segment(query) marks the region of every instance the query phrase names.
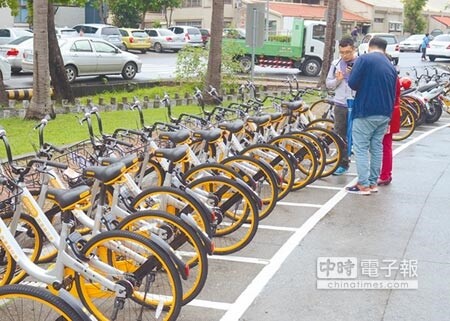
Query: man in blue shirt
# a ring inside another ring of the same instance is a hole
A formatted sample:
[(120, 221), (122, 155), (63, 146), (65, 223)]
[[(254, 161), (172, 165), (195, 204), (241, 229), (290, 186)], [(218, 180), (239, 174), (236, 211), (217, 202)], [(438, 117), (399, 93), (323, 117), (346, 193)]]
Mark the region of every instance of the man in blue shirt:
[(428, 45), (430, 41), (429, 35), (430, 34), (426, 33), (424, 38), (423, 39), (421, 46), (422, 56), (422, 61), (426, 61), (426, 50)]
[(352, 116), (353, 116), (352, 139), (358, 177), (358, 183), (354, 186), (346, 188), (348, 192), (366, 195), (377, 192), (377, 180), (380, 172), (382, 157), (382, 140), (390, 120), (394, 104), (397, 73), (385, 53), (387, 43), (383, 38), (373, 37), (369, 43), (369, 53), (361, 56), (356, 60), (349, 77), (348, 83), (349, 87), (356, 91)]

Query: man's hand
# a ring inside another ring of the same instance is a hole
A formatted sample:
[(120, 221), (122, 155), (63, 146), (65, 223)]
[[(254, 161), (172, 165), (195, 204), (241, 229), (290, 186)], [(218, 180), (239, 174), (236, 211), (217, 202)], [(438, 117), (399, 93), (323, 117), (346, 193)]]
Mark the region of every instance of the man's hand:
[(336, 70), (335, 76), (338, 81), (342, 81), (344, 79), (344, 75), (343, 75), (342, 71), (338, 70), (337, 72)]

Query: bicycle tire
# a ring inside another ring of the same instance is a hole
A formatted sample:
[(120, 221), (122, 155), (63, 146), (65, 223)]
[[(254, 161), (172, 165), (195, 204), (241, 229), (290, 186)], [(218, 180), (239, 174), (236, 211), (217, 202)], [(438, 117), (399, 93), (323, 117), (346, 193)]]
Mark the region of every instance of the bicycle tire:
[[(156, 321), (157, 320), (172, 321), (176, 320), (180, 312), (182, 300), (182, 287), (179, 273), (174, 263), (167, 253), (157, 246), (150, 239), (138, 234), (120, 230), (106, 231), (96, 235), (86, 242), (80, 253), (93, 260), (93, 256), (98, 260), (121, 271), (121, 274), (113, 275), (96, 267), (95, 271), (117, 282), (124, 281), (129, 284), (130, 296), (126, 298), (127, 302), (124, 302), (122, 309), (118, 310), (116, 320), (125, 320), (127, 315), (141, 315), (144, 320)], [(74, 276), (77, 293), (85, 307), (100, 321), (109, 321), (114, 314), (116, 305), (115, 293), (92, 281), (89, 277), (85, 278), (78, 273)], [(135, 257), (137, 253), (143, 261), (136, 261)], [(127, 251), (118, 248), (117, 244), (121, 244)], [(149, 293), (150, 282), (154, 285)], [(135, 273), (143, 273), (138, 278)], [(150, 263), (148, 269), (146, 263)]]
[(333, 105), (328, 99), (322, 99), (315, 102), (310, 106), (309, 110), (315, 117), (315, 119), (334, 119), (333, 114), (334, 103)]
[(168, 243), (182, 260), (190, 266), (189, 278), (186, 280), (181, 279), (183, 290), (183, 305), (187, 304), (196, 297), (204, 286), (208, 275), (208, 261), (205, 246), (195, 230), (180, 218), (160, 211), (153, 211), (147, 210), (134, 213), (122, 220), (117, 227), (118, 230), (125, 230), (136, 233), (150, 238), (151, 233), (155, 233)]
[(245, 247), (253, 238), (256, 233), (259, 221), (258, 211), (253, 197), (246, 184), (237, 185), (236, 182), (224, 177), (203, 177), (188, 184), (188, 188), (194, 191), (207, 193), (216, 197), (216, 202), (213, 207), (220, 209), (222, 215), (222, 219), (215, 228), (214, 241), (215, 248), (214, 253), (221, 255), (234, 253)]
[(407, 105), (400, 104), (400, 130), (398, 133), (394, 133), (392, 137), (393, 141), (401, 141), (405, 139), (406, 139), (412, 135), (416, 127), (416, 117), (415, 110)]
[(81, 315), (78, 312), (62, 299), (43, 288), (21, 284), (9, 285), (0, 287), (0, 300), (2, 303), (0, 306), (1, 321), (16, 321), (20, 320), (37, 321), (86, 321), (91, 320), (85, 315)]

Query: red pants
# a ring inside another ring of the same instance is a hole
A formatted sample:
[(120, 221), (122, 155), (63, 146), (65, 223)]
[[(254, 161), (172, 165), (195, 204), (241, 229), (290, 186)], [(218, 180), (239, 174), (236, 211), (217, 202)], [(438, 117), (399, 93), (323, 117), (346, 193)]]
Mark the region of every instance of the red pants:
[(391, 178), (392, 174), (393, 161), (392, 148), (392, 135), (391, 133), (389, 134), (385, 134), (385, 135), (383, 139), (383, 154), (382, 165), (380, 175), (380, 179), (383, 180), (388, 180)]

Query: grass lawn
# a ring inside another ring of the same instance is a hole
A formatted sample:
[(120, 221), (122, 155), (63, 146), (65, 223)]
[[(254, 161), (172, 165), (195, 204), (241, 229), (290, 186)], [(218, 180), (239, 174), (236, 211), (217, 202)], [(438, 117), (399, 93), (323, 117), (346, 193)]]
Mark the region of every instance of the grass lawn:
[[(89, 138), (88, 129), (86, 124), (81, 126), (76, 116), (82, 118), (84, 114), (58, 114), (55, 120), (50, 121), (47, 125), (44, 132), (44, 137), (45, 141), (57, 146), (61, 146), (84, 140)], [(34, 150), (32, 144), (38, 145), (38, 131), (33, 129), (38, 122), (34, 121), (28, 121), (18, 118), (0, 119), (0, 126), (5, 129), (12, 151), (13, 157), (17, 157), (24, 154), (32, 153)], [(139, 128), (139, 116), (137, 111), (123, 110), (125, 111), (100, 112), (102, 120), (104, 133), (111, 133), (117, 128), (124, 128), (135, 129)], [(144, 118), (149, 126), (155, 121), (167, 121), (167, 112), (165, 108), (159, 108), (157, 109), (144, 109)], [(200, 114), (200, 108), (197, 106), (177, 106), (173, 108), (174, 117), (182, 113)], [(4, 160), (7, 156), (3, 145), (1, 142), (0, 151), (0, 159)], [(93, 117), (94, 132), (98, 133), (95, 117)]]

